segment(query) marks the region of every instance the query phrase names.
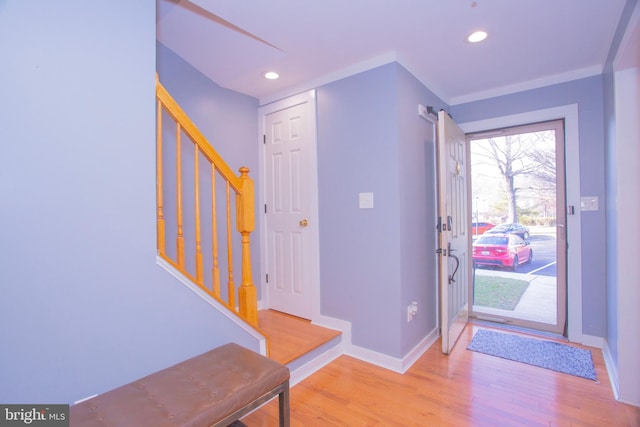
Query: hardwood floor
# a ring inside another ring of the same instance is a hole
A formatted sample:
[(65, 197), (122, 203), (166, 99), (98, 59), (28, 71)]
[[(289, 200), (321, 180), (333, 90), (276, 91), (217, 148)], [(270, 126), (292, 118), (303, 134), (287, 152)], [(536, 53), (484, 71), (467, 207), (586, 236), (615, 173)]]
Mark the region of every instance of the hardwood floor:
[[(559, 373), (466, 350), (474, 331), (481, 326), (469, 324), (451, 355), (442, 355), (439, 340), (403, 375), (343, 355), (291, 389), (291, 426), (298, 426), (572, 426), (640, 426), (640, 409), (614, 401), (601, 350), (592, 349), (598, 382)], [(248, 427), (277, 426), (277, 402), (273, 401), (242, 420)]]
[(303, 319), (273, 310), (262, 310), (258, 312), (258, 320), (260, 329), (266, 333), (270, 341), (270, 358), (286, 365), (293, 360), (311, 351), (341, 334), (341, 332), (313, 325), (309, 320)]

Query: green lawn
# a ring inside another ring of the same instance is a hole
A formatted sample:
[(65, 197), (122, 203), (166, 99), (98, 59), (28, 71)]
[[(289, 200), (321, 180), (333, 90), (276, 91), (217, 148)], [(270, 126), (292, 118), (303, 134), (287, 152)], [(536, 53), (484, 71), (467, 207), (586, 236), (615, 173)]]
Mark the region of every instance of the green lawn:
[(474, 305), (509, 310), (514, 310), (520, 299), (529, 285), (528, 281), (507, 278), (484, 276), (475, 276), (474, 301)]

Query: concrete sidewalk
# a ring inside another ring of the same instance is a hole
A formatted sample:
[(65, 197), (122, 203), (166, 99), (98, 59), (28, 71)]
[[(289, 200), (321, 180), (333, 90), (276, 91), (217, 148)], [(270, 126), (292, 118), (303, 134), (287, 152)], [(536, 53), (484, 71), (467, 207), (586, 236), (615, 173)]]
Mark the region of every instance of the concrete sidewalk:
[(557, 279), (553, 277), (523, 273), (509, 272), (497, 270), (477, 268), (474, 274), (481, 276), (502, 277), (528, 281), (529, 285), (514, 310), (507, 310), (478, 306), (473, 308), (476, 313), (483, 313), (498, 317), (513, 317), (526, 320), (550, 324), (556, 324), (556, 303), (557, 297), (556, 293)]

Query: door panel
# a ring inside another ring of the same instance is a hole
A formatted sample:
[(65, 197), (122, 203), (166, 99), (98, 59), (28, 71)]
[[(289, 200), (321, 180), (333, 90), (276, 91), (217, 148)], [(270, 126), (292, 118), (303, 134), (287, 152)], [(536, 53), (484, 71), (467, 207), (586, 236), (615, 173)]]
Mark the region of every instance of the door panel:
[(311, 319), (314, 298), (317, 282), (313, 276), (317, 270), (315, 252), (317, 227), (312, 198), (316, 196), (312, 183), (310, 150), (314, 149), (312, 132), (316, 131), (310, 116), (310, 101), (293, 102), (265, 112), (264, 117), (265, 208), (267, 291), (267, 304), (270, 308), (304, 318)]
[(468, 290), (470, 274), (469, 256), (470, 238), (467, 225), (470, 220), (467, 210), (467, 151), (464, 133), (444, 111), (440, 111), (438, 117), (438, 208), (440, 220), (439, 232), (440, 236), (440, 281), (442, 352), (449, 354), (467, 322), (468, 316)]

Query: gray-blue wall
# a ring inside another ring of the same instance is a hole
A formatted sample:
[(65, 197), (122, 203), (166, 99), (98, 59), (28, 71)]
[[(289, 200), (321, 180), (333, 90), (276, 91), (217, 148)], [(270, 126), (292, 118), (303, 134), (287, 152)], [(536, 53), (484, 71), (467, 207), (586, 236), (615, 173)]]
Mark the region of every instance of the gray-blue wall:
[(257, 349), (257, 344), (156, 265), (155, 234), (155, 2), (67, 0), (63, 2), (6, 0), (0, 3), (0, 94), (0, 223), (3, 229), (0, 239), (0, 403), (68, 403), (117, 386), (231, 340)]
[[(396, 312), (400, 305), (400, 264), (399, 157), (397, 143), (397, 129), (396, 68), (390, 64), (320, 87), (317, 92), (318, 162), (320, 243), (321, 312), (325, 315), (353, 322), (352, 339), (354, 344), (386, 354), (398, 356), (400, 330)], [(360, 192), (374, 192), (374, 209), (358, 209), (358, 196)]]
[[(434, 209), (433, 140), (430, 128), (417, 114), (418, 104), (441, 106), (442, 102), (397, 63), (392, 63), (320, 87), (317, 94), (318, 110), (318, 152), (320, 220), (321, 308), (322, 314), (352, 322), (352, 341), (355, 345), (395, 357), (401, 357), (436, 327), (435, 270), (434, 238), (435, 218)], [(359, 192), (374, 192), (374, 209), (358, 209)], [(421, 311), (411, 324), (406, 322), (406, 307), (412, 301), (418, 301)]]
[[(578, 104), (580, 159), (580, 178), (581, 196), (598, 196), (601, 206), (605, 206), (605, 156), (603, 110), (603, 76), (595, 76), (569, 82), (474, 102), (452, 106), (451, 111), (454, 119), (459, 123), (463, 123), (572, 104)], [(582, 270), (582, 332), (588, 336), (605, 337), (607, 324), (606, 289), (606, 251), (605, 210), (601, 207), (597, 212), (581, 212)]]
[[(399, 163), (399, 177), (401, 257), (400, 307), (396, 308), (401, 328), (401, 355), (405, 355), (421, 340), (438, 327), (437, 309), (438, 299), (437, 265), (438, 257), (435, 252), (437, 243), (436, 216), (437, 187), (436, 182), (436, 142), (433, 134), (435, 125), (430, 124), (417, 114), (418, 104), (433, 107), (435, 111), (448, 106), (401, 66), (396, 64), (398, 92), (397, 100)], [(411, 323), (407, 323), (406, 308), (412, 300), (418, 302), (419, 311)]]

